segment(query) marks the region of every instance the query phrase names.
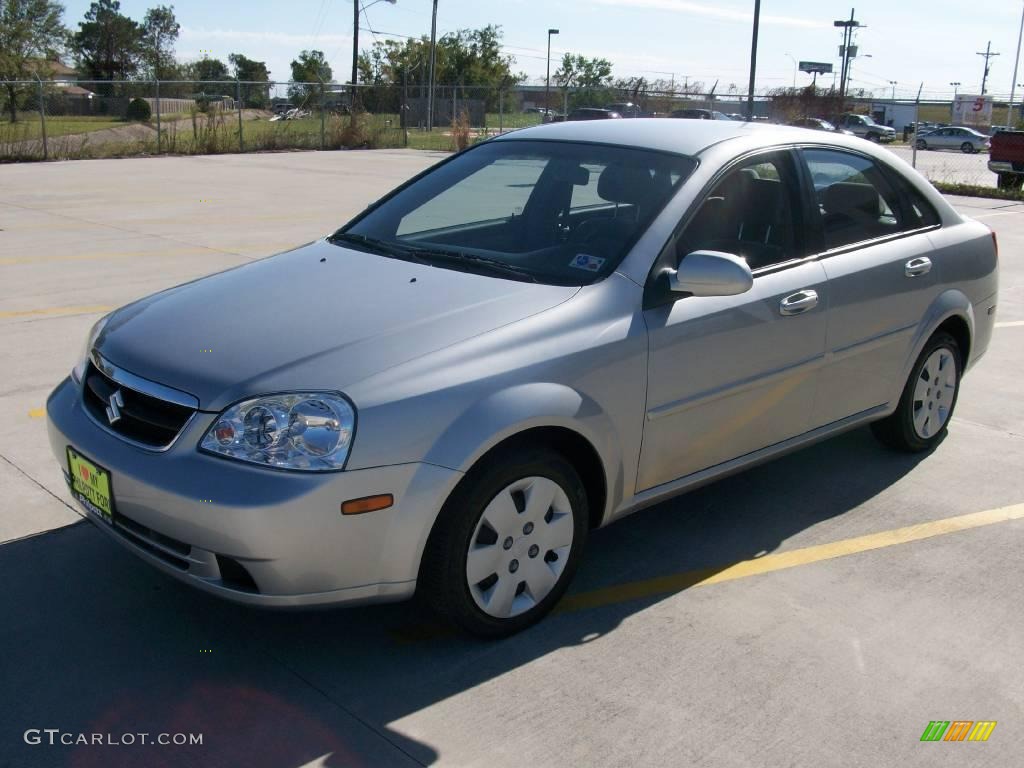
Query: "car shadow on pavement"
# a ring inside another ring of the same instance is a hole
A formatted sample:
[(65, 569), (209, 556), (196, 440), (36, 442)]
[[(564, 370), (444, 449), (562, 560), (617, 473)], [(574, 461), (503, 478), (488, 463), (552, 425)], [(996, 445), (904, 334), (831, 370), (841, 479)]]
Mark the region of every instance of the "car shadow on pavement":
[[(417, 726), (405, 727), (400, 721), (559, 650), (613, 633), (625, 619), (666, 598), (664, 593), (555, 614), (519, 636), (487, 643), (448, 630), (415, 602), (329, 611), (274, 612), (231, 605), (177, 583), (135, 559), (86, 523), (0, 546), (0, 690), (0, 766), (241, 766), (409, 766), (437, 761), (444, 750)], [(810, 529), (835, 517), (825, 541), (885, 529), (888, 522), (847, 515), (910, 472), (923, 457), (894, 453), (876, 445), (868, 430), (858, 430), (653, 507), (593, 534), (571, 593), (692, 571), (714, 572), (770, 552), (797, 536), (788, 548), (821, 542)], [(46, 729), (118, 740), (119, 746), (50, 743)], [(139, 745), (141, 733), (154, 740), (161, 734), (202, 734), (202, 745)], [(467, 723), (443, 721), (431, 731), (439, 738), (474, 727)], [(25, 731), (39, 729), (39, 744), (27, 743)]]

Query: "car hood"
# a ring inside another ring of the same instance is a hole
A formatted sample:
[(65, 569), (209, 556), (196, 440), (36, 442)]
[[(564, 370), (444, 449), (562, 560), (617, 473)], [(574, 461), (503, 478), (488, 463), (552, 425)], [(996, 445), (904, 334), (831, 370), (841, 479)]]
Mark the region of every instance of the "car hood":
[(287, 390), (338, 390), (398, 364), (549, 309), (573, 296), (580, 288), (542, 285), (418, 264), (336, 246), (321, 240), (291, 251), (154, 294), (112, 313), (96, 341), (96, 350), (110, 362), (134, 374), (196, 396), (202, 410), (217, 411), (237, 400), (254, 395)]

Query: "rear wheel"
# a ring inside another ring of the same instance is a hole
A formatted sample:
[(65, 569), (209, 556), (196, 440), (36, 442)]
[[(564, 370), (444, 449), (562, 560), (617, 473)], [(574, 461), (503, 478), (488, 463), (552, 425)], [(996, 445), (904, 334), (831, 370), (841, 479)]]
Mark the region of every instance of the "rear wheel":
[(964, 142), (961, 146), (961, 151), (966, 154), (972, 154), (977, 151), (973, 145), (969, 142)]
[(997, 174), (997, 187), (1000, 189), (1019, 189), (1022, 185), (1022, 177), (1015, 174), (1005, 173)]
[(418, 591), (435, 609), (475, 635), (497, 637), (516, 633), (544, 617), (561, 597), (575, 572), (588, 532), (587, 497), (578, 473), (562, 455), (544, 448), (523, 448), (491, 458), (472, 470), (444, 506), (424, 554)]
[(945, 434), (956, 403), (962, 371), (961, 351), (955, 339), (947, 333), (939, 332), (931, 338), (916, 361), (895, 412), (887, 418), (872, 424), (873, 433), (885, 444), (896, 449), (909, 452), (918, 452), (932, 449)]

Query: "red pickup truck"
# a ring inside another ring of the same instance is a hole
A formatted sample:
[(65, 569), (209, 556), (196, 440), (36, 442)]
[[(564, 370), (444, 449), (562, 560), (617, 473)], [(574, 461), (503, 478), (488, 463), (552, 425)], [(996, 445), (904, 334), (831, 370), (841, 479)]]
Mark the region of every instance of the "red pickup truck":
[(997, 186), (1001, 189), (1020, 189), (1024, 184), (1024, 131), (1000, 131), (992, 136), (988, 164), (989, 170), (997, 174)]

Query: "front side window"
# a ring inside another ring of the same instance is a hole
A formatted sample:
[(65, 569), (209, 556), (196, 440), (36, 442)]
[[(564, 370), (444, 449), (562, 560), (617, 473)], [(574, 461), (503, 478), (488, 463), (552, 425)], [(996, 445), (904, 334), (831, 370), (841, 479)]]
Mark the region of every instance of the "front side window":
[(799, 193), (788, 153), (774, 153), (744, 162), (730, 170), (712, 189), (680, 236), (677, 248), (679, 259), (696, 250), (711, 250), (729, 253), (745, 259), (752, 271), (802, 257), (797, 240), (799, 221), (793, 217), (799, 209)]
[(916, 227), (908, 221), (901, 221), (897, 195), (877, 165), (866, 157), (830, 150), (810, 149), (802, 152), (814, 185), (821, 228), (824, 236), (825, 246), (829, 250), (893, 234)]
[(333, 236), (330, 241), (396, 258), (427, 262), (437, 266), (557, 285), (585, 285), (610, 274), (696, 165), (689, 157), (624, 147), (548, 141), (505, 140), (486, 143), (451, 160), (400, 191)]

